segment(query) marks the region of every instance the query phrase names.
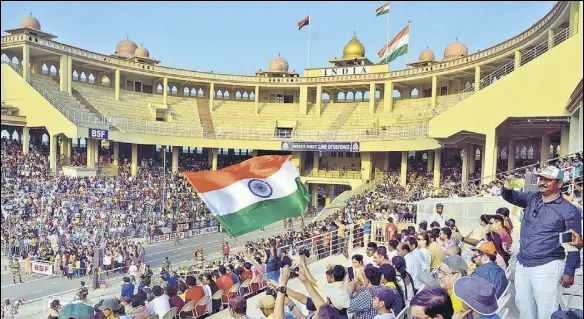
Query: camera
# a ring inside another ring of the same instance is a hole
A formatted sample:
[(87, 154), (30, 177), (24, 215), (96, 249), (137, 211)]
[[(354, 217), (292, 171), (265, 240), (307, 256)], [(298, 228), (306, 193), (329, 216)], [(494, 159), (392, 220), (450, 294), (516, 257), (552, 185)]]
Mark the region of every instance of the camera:
[(294, 267), (296, 268), (290, 268), (290, 279), (293, 279), (298, 277), (299, 275), (299, 267)]

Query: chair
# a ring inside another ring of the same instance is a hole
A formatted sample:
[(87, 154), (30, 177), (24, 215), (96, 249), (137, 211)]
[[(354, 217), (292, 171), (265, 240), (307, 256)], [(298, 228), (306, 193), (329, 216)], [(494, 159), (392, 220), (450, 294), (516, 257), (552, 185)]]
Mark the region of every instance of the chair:
[[(205, 297), (201, 298), (194, 308), (194, 314), (195, 318), (199, 317), (203, 315), (207, 312), (207, 306), (210, 300), (211, 300), (209, 296), (203, 296)], [(204, 309), (203, 311), (199, 311), (199, 308), (201, 308), (204, 307)]]
[(161, 319), (174, 319), (177, 313), (178, 309), (175, 307), (171, 307), (168, 312), (163, 315)]
[(502, 310), (499, 314), (500, 319), (506, 319), (509, 313), (509, 309), (507, 308), (506, 308)]
[(243, 295), (246, 296), (252, 293), (251, 291), (250, 284), (251, 286), (251, 281), (252, 280), (248, 279), (244, 281), (243, 281), (240, 286), (240, 292), (243, 289), (247, 290), (245, 291), (244, 291)]
[(512, 270), (510, 266), (508, 266), (505, 272), (505, 275), (507, 279), (509, 279), (511, 275)]
[(154, 314), (149, 317), (147, 318), (150, 319), (159, 319), (159, 315), (158, 314)]
[(223, 295), (224, 299), (223, 298), (223, 303), (224, 305), (228, 305), (229, 302), (233, 295), (237, 295), (240, 286), (239, 282), (238, 284), (233, 285), (226, 294)]
[(256, 275), (252, 280), (250, 285), (250, 289), (252, 293), (258, 292), (260, 290), (264, 287), (264, 277), (261, 275)]
[[(183, 308), (177, 313), (176, 317), (177, 319), (184, 318), (182, 319), (194, 318), (195, 316), (194, 309), (195, 305), (193, 301), (191, 300), (183, 306)], [(190, 314), (190, 315), (188, 314), (189, 312)]]
[(508, 295), (509, 290), (511, 285), (511, 283), (508, 283), (507, 287), (506, 288), (502, 294), (498, 299), (498, 302), (503, 301), (503, 298)]
[(396, 319), (405, 319), (406, 317), (407, 312), (409, 307), (405, 307), (395, 318)]
[[(223, 290), (220, 289), (211, 297), (212, 301), (219, 300), (221, 305), (220, 310), (224, 307), (222, 307), (223, 301), (222, 303)], [(213, 310), (214, 312), (214, 309)]]
[(498, 300), (499, 307), (497, 311), (499, 313), (504, 309), (510, 300), (512, 295), (508, 294), (503, 296)]

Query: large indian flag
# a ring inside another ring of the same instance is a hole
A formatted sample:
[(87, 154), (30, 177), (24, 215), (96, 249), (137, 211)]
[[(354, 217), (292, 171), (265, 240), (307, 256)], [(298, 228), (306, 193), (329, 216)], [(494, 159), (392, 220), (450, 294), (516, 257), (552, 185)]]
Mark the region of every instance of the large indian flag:
[(238, 236), (253, 231), (270, 224), (283, 219), (302, 215), (306, 209), (310, 197), (305, 187), (300, 181), (299, 175), (289, 156), (270, 155), (253, 158), (243, 162), (220, 170), (185, 173), (185, 176), (211, 211), (231, 236)]
[(398, 57), (408, 52), (409, 40), (409, 24), (404, 28), (388, 43), (381, 49), (379, 50), (378, 55), (380, 59), (379, 64), (384, 64), (389, 63), (394, 60)]

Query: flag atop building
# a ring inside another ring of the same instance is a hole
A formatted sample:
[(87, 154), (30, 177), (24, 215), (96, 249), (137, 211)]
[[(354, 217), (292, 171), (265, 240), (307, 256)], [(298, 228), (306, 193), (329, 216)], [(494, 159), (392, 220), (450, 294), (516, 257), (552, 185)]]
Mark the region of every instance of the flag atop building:
[(305, 26), (309, 25), (310, 23), (310, 15), (307, 16), (307, 17), (299, 22), (298, 23), (298, 29), (300, 30)]
[(390, 4), (388, 1), (387, 3), (380, 7), (376, 9), (376, 17), (380, 16), (384, 14), (388, 14), (390, 9)]
[(303, 215), (307, 207), (310, 196), (301, 181), (295, 166), (290, 160), (290, 156), (269, 155), (253, 158), (217, 171), (208, 171), (185, 173), (185, 177), (194, 188), (212, 213), (231, 236), (237, 236), (248, 233), (284, 219)]
[(380, 59), (379, 64), (384, 64), (389, 63), (394, 60), (398, 57), (407, 53), (409, 45), (409, 24), (404, 28), (390, 41), (379, 50), (378, 55)]

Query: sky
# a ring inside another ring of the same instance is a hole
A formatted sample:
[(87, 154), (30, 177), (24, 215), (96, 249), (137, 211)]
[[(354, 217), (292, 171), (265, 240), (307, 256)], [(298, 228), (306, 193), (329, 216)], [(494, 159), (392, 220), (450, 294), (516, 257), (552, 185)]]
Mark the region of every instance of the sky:
[[(355, 33), (366, 49), (366, 56), (374, 63), (378, 62), (377, 52), (385, 43), (387, 36), (387, 16), (375, 17), (375, 9), (386, 3), (382, 1), (314, 2), (271, 1), (267, 2), (144, 2), (97, 2), (81, 1), (69, 2), (1, 1), (1, 30), (20, 27), (20, 20), (31, 12), (40, 21), (42, 30), (58, 36), (57, 41), (103, 54), (113, 54), (118, 42), (126, 37), (149, 50), (151, 57), (162, 61), (161, 65), (191, 70), (251, 75), (260, 69), (267, 69), (270, 61), (279, 54), (288, 61), (290, 68), (302, 74), (308, 63), (308, 27), (298, 30), (297, 23), (310, 13), (310, 67), (328, 67), (330, 59), (342, 56), (343, 48)], [(391, 1), (390, 18), (390, 39), (411, 20), (409, 62), (416, 61), (420, 53), (427, 47), (434, 51), (437, 60), (442, 59), (444, 48), (456, 39), (467, 45), (470, 53), (496, 45), (524, 31), (545, 15), (553, 6), (555, 1), (527, 1), (427, 2)], [(402, 56), (391, 64), (391, 70), (405, 69), (406, 57)]]

